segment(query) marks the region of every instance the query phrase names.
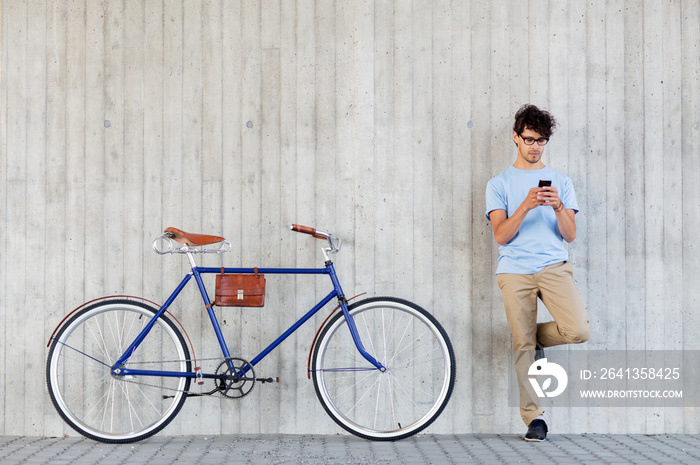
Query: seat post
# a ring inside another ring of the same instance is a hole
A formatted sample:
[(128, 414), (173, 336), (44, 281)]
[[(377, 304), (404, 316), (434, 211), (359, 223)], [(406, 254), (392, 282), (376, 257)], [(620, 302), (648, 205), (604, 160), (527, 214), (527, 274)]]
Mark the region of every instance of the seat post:
[(192, 268), (194, 268), (197, 266), (192, 253), (188, 251), (186, 254), (187, 255), (190, 262)]

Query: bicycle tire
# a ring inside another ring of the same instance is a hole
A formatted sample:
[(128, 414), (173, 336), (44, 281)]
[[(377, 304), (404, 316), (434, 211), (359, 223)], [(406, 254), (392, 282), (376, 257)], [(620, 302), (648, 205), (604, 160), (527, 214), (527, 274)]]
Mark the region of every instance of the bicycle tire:
[(423, 430), (436, 420), (447, 404), (453, 392), (455, 380), (455, 361), (453, 348), (446, 332), (434, 317), (416, 304), (405, 300), (388, 297), (374, 297), (355, 303), (348, 309), (357, 327), (363, 347), (386, 368), (385, 372), (379, 371), (362, 357), (355, 347), (342, 311), (335, 315), (322, 330), (313, 351), (312, 376), (316, 393), (325, 410), (336, 423), (350, 433), (369, 440), (390, 441), (406, 438)]
[[(143, 302), (124, 300), (111, 300), (90, 305), (72, 316), (57, 332), (51, 344), (46, 365), (47, 384), (51, 400), (64, 421), (83, 436), (106, 443), (131, 443), (150, 437), (168, 425), (179, 412), (185, 402), (190, 383), (190, 378), (140, 377), (129, 378), (110, 374), (110, 367), (130, 344), (141, 329), (156, 313), (157, 309)], [(151, 331), (129, 359), (126, 366), (141, 369), (191, 372), (190, 353), (179, 328), (164, 314), (156, 322)]]

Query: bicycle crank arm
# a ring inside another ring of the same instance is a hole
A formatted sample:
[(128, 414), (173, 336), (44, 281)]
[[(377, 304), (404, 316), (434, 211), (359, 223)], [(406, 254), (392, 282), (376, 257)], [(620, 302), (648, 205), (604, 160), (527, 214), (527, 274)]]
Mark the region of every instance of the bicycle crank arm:
[[(218, 389), (214, 389), (208, 392), (204, 392), (200, 393), (188, 391), (184, 393), (189, 397), (199, 397), (210, 396), (220, 391)], [(164, 395), (163, 394), (162, 399), (168, 399), (176, 397), (173, 395)]]
[(263, 378), (243, 377), (232, 375), (203, 374), (202, 373), (202, 378), (208, 379), (212, 379), (225, 380), (237, 382), (254, 381), (258, 381), (262, 383), (268, 383), (279, 382), (279, 377), (271, 378)]
[(257, 378), (242, 376), (231, 375), (215, 374), (209, 374), (203, 373), (201, 376), (202, 379), (208, 379), (225, 380), (238, 382), (241, 381), (252, 381), (257, 380)]

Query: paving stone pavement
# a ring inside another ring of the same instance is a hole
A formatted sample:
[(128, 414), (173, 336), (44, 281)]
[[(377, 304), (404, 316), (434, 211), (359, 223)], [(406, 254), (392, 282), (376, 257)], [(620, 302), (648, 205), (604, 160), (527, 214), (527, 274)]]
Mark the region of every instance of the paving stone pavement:
[(551, 435), (544, 443), (530, 443), (515, 435), (470, 434), (466, 435), (421, 435), (396, 442), (372, 442), (349, 436), (289, 435), (253, 435), (189, 436), (179, 437), (157, 436), (135, 444), (112, 445), (79, 438), (0, 437), (0, 465), (26, 464), (79, 465), (147, 464), (152, 465), (175, 464), (341, 464), (500, 464), (523, 463), (546, 464), (700, 464), (700, 435)]

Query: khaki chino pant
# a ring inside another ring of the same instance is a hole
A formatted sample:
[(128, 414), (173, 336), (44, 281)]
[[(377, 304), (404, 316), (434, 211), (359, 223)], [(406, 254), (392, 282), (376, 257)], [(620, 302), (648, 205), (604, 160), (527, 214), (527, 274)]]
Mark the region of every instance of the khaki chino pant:
[[(502, 292), (506, 316), (512, 333), (515, 367), (520, 395), (520, 414), (526, 426), (536, 417), (544, 412), (540, 405), (539, 400), (528, 379), (528, 370), (534, 361), (536, 344), (543, 348), (559, 345), (585, 342), (589, 336), (589, 323), (587, 313), (573, 280), (573, 270), (570, 262), (563, 262), (546, 267), (538, 273), (528, 275), (514, 274), (497, 274), (497, 280)], [(540, 297), (555, 321), (537, 324), (537, 297)]]

